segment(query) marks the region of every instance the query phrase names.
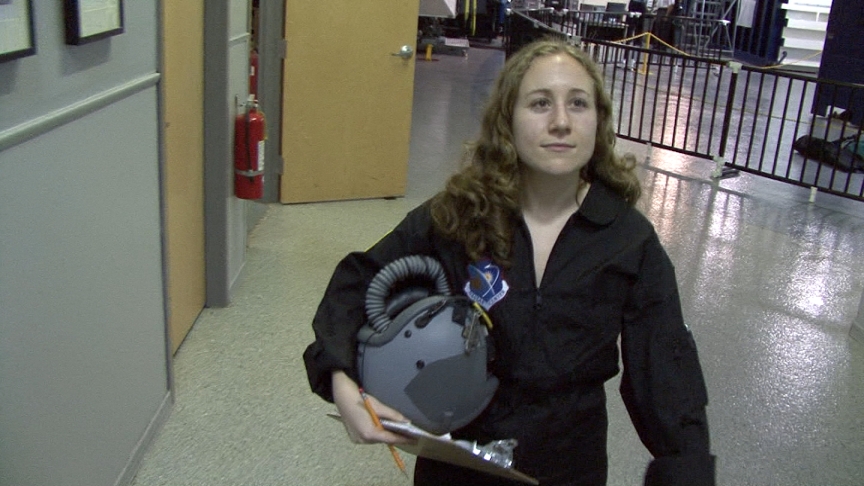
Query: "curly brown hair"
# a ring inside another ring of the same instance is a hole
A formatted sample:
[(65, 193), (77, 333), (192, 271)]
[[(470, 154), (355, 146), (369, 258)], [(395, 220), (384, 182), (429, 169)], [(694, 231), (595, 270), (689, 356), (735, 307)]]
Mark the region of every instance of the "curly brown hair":
[(594, 86), (598, 122), (594, 154), (579, 175), (587, 183), (599, 179), (631, 204), (635, 203), (641, 195), (641, 187), (634, 172), (635, 158), (630, 154), (619, 156), (614, 151), (616, 136), (613, 123), (613, 104), (605, 90), (602, 75), (598, 67), (584, 51), (562, 39), (548, 38), (528, 44), (508, 59), (498, 77), (485, 109), (479, 136), (474, 142), (467, 144), (462, 157), (464, 168), (449, 178), (444, 190), (438, 193), (431, 201), (431, 213), (437, 230), (442, 234), (463, 244), (469, 257), (473, 260), (488, 258), (505, 267), (509, 267), (512, 233), (520, 212), (520, 164), (515, 145), (512, 128), (513, 110), (523, 77), (536, 58), (565, 52), (586, 69)]

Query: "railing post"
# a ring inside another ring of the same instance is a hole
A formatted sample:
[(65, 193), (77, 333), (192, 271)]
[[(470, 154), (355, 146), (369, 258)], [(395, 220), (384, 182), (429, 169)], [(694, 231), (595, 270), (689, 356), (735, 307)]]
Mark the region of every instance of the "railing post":
[(732, 121), (732, 117), (736, 92), (738, 76), (742, 67), (740, 62), (731, 61), (727, 63), (732, 73), (730, 77), (730, 86), (728, 91), (727, 102), (725, 110), (721, 135), (719, 151), (718, 155), (714, 157), (715, 167), (711, 177), (715, 179), (738, 176), (738, 170), (730, 168), (725, 168), (725, 156), (727, 145), (727, 141)]
[(719, 154), (721, 157), (725, 157), (728, 136), (731, 125), (738, 78), (742, 65), (740, 62), (729, 62), (728, 65), (732, 72), (730, 81), (730, 85), (724, 117), (720, 145)]

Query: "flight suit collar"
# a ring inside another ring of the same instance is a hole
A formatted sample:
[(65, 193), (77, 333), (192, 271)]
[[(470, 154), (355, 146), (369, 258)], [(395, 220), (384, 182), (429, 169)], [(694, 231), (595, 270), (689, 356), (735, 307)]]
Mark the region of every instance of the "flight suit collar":
[(627, 210), (629, 206), (625, 200), (600, 180), (596, 180), (591, 183), (591, 186), (578, 211), (580, 216), (599, 226), (607, 226), (614, 222), (618, 216)]

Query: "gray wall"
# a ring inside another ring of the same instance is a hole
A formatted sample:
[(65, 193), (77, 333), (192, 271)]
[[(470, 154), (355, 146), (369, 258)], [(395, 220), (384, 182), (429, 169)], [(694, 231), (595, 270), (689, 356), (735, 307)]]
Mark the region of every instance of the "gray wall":
[(136, 458), (170, 405), (166, 349), (161, 230), (158, 105), (158, 0), (125, 1), (125, 34), (82, 46), (64, 46), (62, 2), (35, 1), (37, 55), (0, 64), (0, 486), (100, 486), (125, 482), (134, 471)]

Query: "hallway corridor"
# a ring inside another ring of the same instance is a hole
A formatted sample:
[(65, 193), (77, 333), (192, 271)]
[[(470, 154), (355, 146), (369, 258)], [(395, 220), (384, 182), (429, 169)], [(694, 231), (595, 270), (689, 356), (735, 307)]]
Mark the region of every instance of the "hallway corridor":
[[(864, 343), (849, 337), (864, 287), (864, 205), (822, 194), (808, 204), (809, 191), (744, 174), (717, 182), (710, 180), (713, 163), (655, 150), (649, 154), (645, 146), (619, 143), (619, 150), (636, 153), (645, 190), (638, 206), (654, 224), (676, 267), (685, 318), (695, 336), (707, 381), (713, 453), (717, 454), (717, 484), (725, 486), (859, 486), (864, 476)], [(393, 486), (407, 484), (384, 446), (351, 445), (341, 425), (325, 416), (336, 408), (309, 392), (301, 354), (313, 337), (310, 322), (334, 267), (346, 253), (368, 247), (412, 209), (435, 192), (456, 166), (461, 143), (475, 134), (480, 109), (504, 55), (499, 50), (471, 49), (467, 57), (437, 55), (435, 62), (417, 60), (408, 194), (400, 199), (271, 206), (250, 236), (245, 270), (230, 307), (204, 310), (174, 360), (176, 400), (170, 417), (145, 456), (134, 482), (134, 486)], [(609, 486), (638, 486), (650, 457), (637, 438), (618, 393), (618, 378), (609, 381)], [(403, 453), (410, 468), (414, 460)]]

